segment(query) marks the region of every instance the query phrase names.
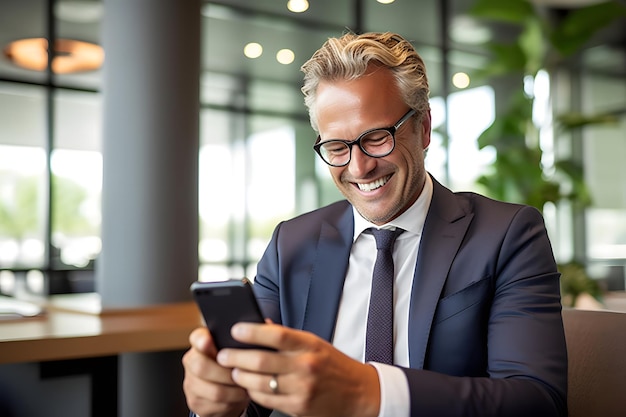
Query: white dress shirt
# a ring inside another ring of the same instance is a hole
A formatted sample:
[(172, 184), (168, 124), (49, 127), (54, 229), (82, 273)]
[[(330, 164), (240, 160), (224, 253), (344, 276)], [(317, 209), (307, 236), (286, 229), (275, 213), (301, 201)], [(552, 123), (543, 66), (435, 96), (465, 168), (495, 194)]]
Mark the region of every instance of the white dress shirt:
[[(366, 327), (373, 269), (377, 250), (373, 235), (362, 232), (369, 228), (400, 228), (406, 230), (397, 239), (393, 250), (394, 268), (394, 365), (409, 367), (408, 338), (408, 320), (410, 297), (419, 245), (426, 216), (431, 202), (433, 190), (432, 179), (427, 175), (423, 190), (418, 199), (409, 209), (391, 222), (380, 227), (368, 222), (354, 209), (355, 226), (354, 231), (354, 242), (351, 250), (348, 269), (345, 281), (332, 343), (337, 348), (354, 359), (364, 361), (365, 347)], [(377, 369), (381, 386), (381, 407), (379, 417), (389, 417), (408, 416), (410, 411), (410, 396), (407, 382), (403, 371), (394, 366), (375, 363), (371, 363)]]

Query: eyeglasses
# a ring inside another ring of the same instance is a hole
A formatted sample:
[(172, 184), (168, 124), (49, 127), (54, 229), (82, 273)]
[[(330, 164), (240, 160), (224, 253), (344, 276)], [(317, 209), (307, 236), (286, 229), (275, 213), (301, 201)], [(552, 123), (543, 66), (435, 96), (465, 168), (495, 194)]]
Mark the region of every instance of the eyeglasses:
[(371, 157), (378, 158), (389, 155), (395, 147), (395, 133), (408, 119), (416, 113), (415, 109), (410, 109), (400, 120), (391, 127), (370, 129), (364, 132), (358, 136), (355, 140), (351, 141), (340, 139), (332, 139), (320, 142), (321, 139), (319, 135), (313, 148), (317, 152), (324, 162), (333, 167), (341, 167), (347, 165), (351, 159), (352, 145), (358, 145), (362, 152)]

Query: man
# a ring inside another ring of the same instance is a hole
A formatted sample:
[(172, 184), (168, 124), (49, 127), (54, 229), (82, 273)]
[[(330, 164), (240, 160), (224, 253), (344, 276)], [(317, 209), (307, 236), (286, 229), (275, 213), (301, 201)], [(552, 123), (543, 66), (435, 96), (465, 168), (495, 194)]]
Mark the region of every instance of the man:
[[(329, 39), (302, 68), (305, 75), (303, 90), (312, 125), (320, 133), (314, 148), (328, 165), (335, 184), (347, 199), (279, 224), (257, 269), (255, 293), (269, 324), (236, 324), (231, 331), (237, 340), (272, 347), (275, 351), (224, 349), (217, 353), (207, 329), (197, 329), (190, 337), (192, 347), (183, 359), (186, 373), (184, 388), (189, 407), (200, 416), (268, 415), (272, 409), (294, 416), (566, 416), (567, 359), (561, 316), (559, 277), (541, 214), (533, 208), (494, 201), (472, 193), (452, 193), (424, 171), (424, 153), (430, 142), (429, 92), (424, 64), (409, 42), (392, 33), (374, 33)], [(368, 305), (379, 290), (370, 291), (377, 247), (369, 228), (402, 230), (393, 249), (394, 271), (392, 364), (366, 359), (370, 333), (365, 322), (379, 314), (368, 314)]]

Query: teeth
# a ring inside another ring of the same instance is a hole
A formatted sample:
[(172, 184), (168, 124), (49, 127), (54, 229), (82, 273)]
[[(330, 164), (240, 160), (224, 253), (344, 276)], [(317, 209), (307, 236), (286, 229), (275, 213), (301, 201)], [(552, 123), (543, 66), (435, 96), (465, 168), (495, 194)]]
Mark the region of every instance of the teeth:
[(392, 176), (387, 176), (367, 184), (357, 183), (357, 184), (360, 190), (365, 191), (371, 191), (383, 186), (389, 179)]

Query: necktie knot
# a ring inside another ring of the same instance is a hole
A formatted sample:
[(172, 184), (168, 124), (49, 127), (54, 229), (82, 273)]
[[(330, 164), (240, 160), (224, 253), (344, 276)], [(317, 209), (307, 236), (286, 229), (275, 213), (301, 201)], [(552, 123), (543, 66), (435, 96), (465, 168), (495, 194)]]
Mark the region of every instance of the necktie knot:
[(396, 230), (384, 229), (379, 229), (371, 228), (370, 231), (374, 236), (376, 241), (376, 245), (378, 250), (392, 250), (396, 239), (404, 230), (396, 227)]

